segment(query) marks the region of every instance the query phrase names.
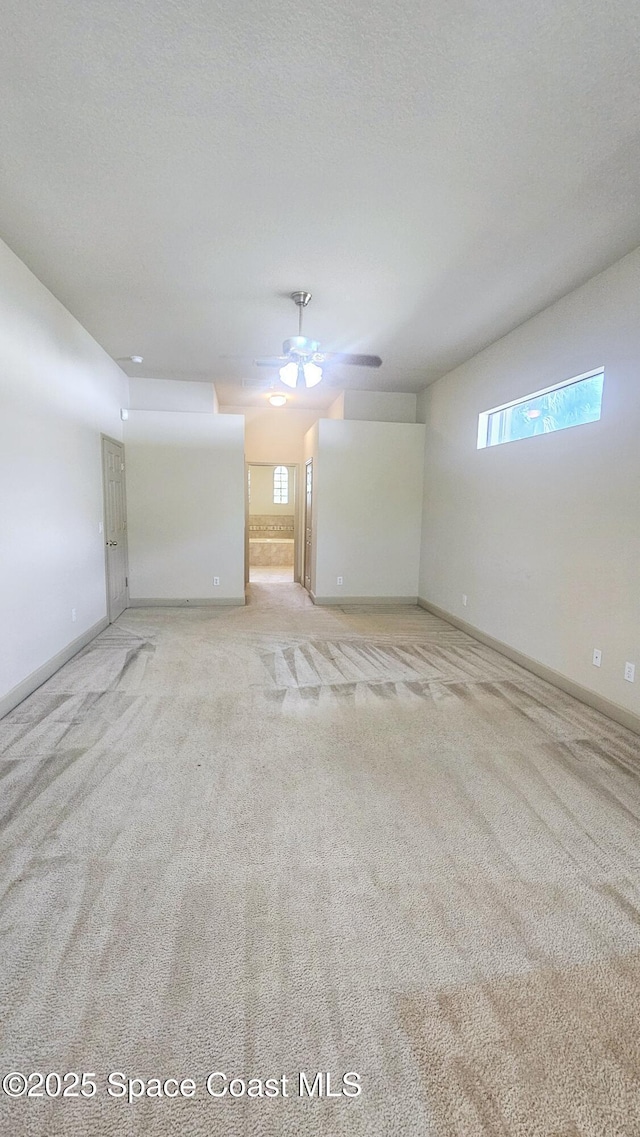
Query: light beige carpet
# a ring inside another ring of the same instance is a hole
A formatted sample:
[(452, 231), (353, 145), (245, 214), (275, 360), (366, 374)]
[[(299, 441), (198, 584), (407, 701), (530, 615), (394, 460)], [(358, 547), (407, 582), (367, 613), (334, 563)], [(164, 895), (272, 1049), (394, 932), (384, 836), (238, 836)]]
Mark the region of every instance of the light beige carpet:
[[(420, 609), (317, 610), (296, 585), (254, 586), (246, 609), (131, 610), (0, 724), (2, 746), (2, 1074), (94, 1073), (94, 1098), (0, 1097), (0, 1132), (15, 1136), (184, 1134), (188, 1137), (392, 1137), (417, 1134), (440, 1137), (630, 1137), (640, 1134), (640, 787), (637, 738)], [(106, 1093), (112, 1072), (143, 1078), (192, 1078), (196, 1096), (127, 1102)], [(288, 1078), (286, 1097), (209, 1097), (205, 1078), (215, 1071), (244, 1078)], [(346, 1071), (360, 1074), (360, 1097), (300, 1098), (298, 1074), (330, 1071), (334, 1093)]]

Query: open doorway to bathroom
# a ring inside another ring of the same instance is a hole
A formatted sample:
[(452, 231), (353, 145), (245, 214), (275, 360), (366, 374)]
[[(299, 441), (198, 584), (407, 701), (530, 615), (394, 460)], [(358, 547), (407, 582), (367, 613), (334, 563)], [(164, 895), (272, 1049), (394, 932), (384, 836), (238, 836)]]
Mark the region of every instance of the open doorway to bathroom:
[(300, 578), (297, 572), (297, 469), (295, 465), (279, 464), (251, 463), (246, 467), (247, 486), (247, 530), (246, 549), (249, 583), (288, 583)]

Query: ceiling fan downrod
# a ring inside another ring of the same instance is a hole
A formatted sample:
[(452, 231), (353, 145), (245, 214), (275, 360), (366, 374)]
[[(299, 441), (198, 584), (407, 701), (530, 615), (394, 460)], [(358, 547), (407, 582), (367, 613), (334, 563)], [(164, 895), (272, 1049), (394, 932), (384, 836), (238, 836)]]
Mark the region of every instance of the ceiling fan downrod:
[(283, 354), (295, 357), (296, 361), (309, 362), (319, 349), (319, 343), (302, 335), (302, 321), (303, 311), (312, 298), (310, 293), (303, 290), (296, 290), (290, 294), (291, 298), (297, 306), (299, 311), (299, 317), (298, 336), (287, 339), (283, 344)]
[(312, 297), (311, 293), (301, 290), (291, 292), (290, 297), (298, 307), (299, 311), (299, 320), (298, 335), (302, 336), (302, 320), (303, 310), (309, 303)]

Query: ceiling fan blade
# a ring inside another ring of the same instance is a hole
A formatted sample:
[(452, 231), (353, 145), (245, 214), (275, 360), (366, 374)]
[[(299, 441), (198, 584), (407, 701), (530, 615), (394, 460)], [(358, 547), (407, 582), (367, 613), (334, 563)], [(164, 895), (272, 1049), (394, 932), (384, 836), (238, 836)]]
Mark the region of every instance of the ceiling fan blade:
[(254, 363), (259, 366), (278, 368), (290, 362), (289, 357), (285, 356), (279, 357), (267, 357), (259, 359), (254, 359)]
[(381, 357), (374, 355), (370, 355), (328, 352), (323, 354), (326, 362), (332, 364), (346, 364), (377, 368), (381, 366), (382, 362)]

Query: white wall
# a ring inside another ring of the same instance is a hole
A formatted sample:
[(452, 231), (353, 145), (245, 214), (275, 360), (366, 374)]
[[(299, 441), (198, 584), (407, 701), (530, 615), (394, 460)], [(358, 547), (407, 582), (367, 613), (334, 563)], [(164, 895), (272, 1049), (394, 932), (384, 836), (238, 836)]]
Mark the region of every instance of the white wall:
[[(317, 432), (309, 432), (306, 442), (309, 456), (314, 456), (315, 576), (313, 590), (319, 602), (362, 597), (416, 599), (418, 586), (424, 440), (424, 427), (416, 424), (367, 422), (320, 419)], [(337, 586), (337, 575), (343, 576), (343, 586)]]
[(332, 419), (344, 419), (345, 415), (345, 395), (343, 391), (332, 403), (327, 410), (325, 417)]
[[(420, 414), (427, 423), (424, 509), (420, 596), (594, 693), (636, 713), (640, 710), (640, 409), (640, 253), (639, 249), (430, 387), (420, 397)], [(477, 451), (478, 413), (603, 365), (606, 369), (601, 421)], [(638, 664), (638, 680), (633, 686), (622, 678), (626, 659)], [(593, 647), (602, 649), (602, 667), (592, 667)]]
[(417, 398), (416, 394), (400, 392), (346, 390), (343, 397), (342, 414), (331, 415), (328, 417), (342, 417), (346, 419), (359, 420), (415, 423)]
[[(181, 599), (244, 603), (244, 421), (241, 416), (172, 412), (132, 410), (125, 425), (129, 535), (129, 581), (131, 601)], [(213, 586), (213, 576), (220, 576), (220, 586)]]
[(245, 452), (247, 462), (268, 462), (290, 464), (303, 463), (304, 437), (309, 428), (320, 416), (321, 411), (315, 410), (291, 409), (287, 407), (275, 408), (266, 403), (261, 407), (249, 407), (221, 406), (220, 414), (242, 414), (245, 419)]
[(217, 413), (217, 398), (213, 384), (193, 381), (181, 381), (140, 377), (131, 377), (129, 381), (129, 407), (135, 409), (213, 413)]
[[(2, 642), (0, 657), (0, 699), (106, 617), (104, 539), (98, 528), (103, 516), (100, 432), (118, 439), (121, 434), (120, 407), (128, 405), (127, 381), (122, 371), (5, 244), (0, 241), (0, 515), (2, 554), (0, 558), (0, 623)], [(71, 609), (76, 608), (77, 620), (72, 622)]]

